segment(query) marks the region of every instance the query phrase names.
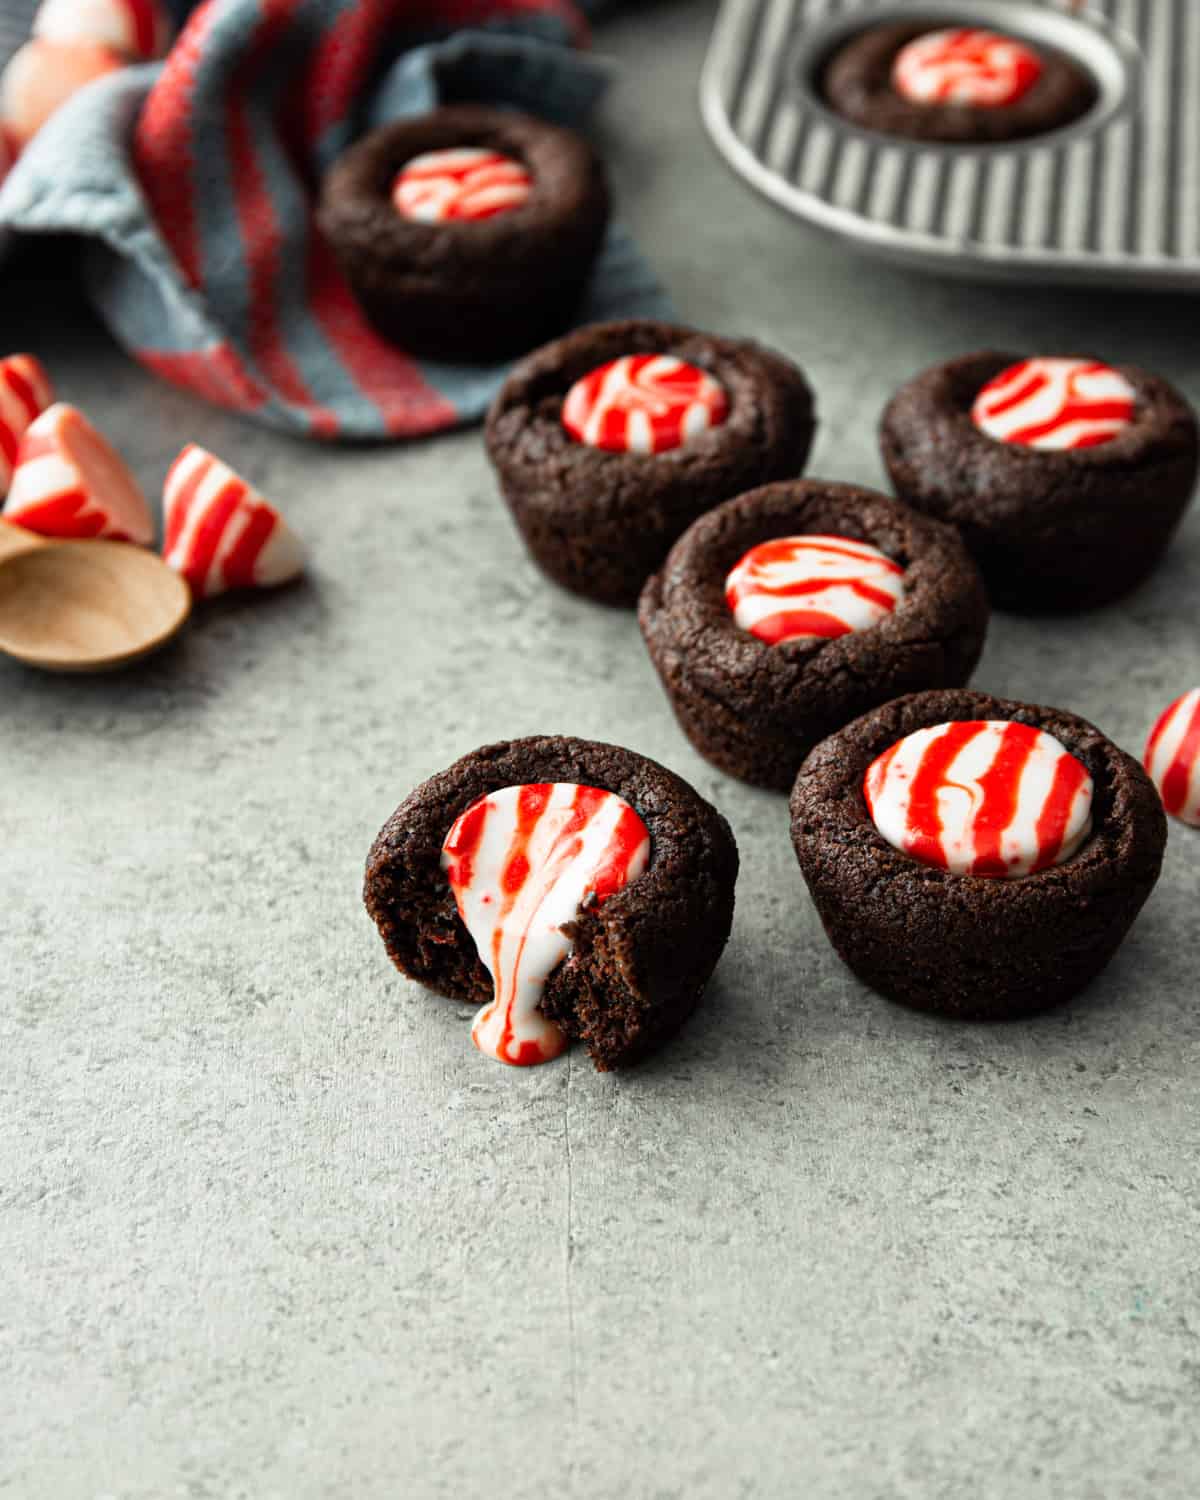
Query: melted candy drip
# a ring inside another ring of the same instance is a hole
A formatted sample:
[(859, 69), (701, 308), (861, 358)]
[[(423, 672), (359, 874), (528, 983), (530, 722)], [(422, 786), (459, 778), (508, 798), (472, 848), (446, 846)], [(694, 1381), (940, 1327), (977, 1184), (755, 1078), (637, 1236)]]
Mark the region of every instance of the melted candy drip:
[(863, 791), (877, 829), (890, 844), (924, 863), (956, 873), (1007, 879), (1031, 874), (1070, 859), (1091, 834), (1092, 780), (1085, 767), (1053, 737), (1029, 725), (1013, 721), (961, 721), (921, 730), (900, 740), (876, 760), (867, 772)]
[(638, 814), (615, 793), (565, 782), (506, 787), (477, 800), (456, 821), (443, 844), (442, 859), (462, 919), (495, 983), (494, 998), (476, 1016), (471, 1035), (481, 1052), (512, 1065), (527, 1066), (551, 1060), (566, 1049), (567, 1037), (538, 1007), (547, 978), (572, 951), (572, 940), (563, 929), (582, 909), (601, 905), (644, 871), (650, 856), (650, 834)]

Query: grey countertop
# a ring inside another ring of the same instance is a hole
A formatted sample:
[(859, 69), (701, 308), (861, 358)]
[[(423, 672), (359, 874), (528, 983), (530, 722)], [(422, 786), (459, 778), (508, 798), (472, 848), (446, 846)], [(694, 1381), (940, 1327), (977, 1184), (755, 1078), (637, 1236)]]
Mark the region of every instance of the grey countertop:
[[(125, 358), (35, 258), (1, 292), (5, 346), (32, 345), (73, 399), (120, 441), (151, 491), (185, 439), (212, 445), (280, 500), (313, 548), (311, 581), (276, 597), (214, 606), (169, 654), (119, 678), (60, 680), (0, 664), (0, 1286), (0, 1493), (51, 1500), (308, 1500), (312, 1497), (819, 1497), (823, 1500), (1193, 1498), (1200, 1482), (1200, 1039), (1195, 928), (1200, 892), (1200, 835), (1173, 825), (1162, 883), (1111, 970), (1078, 1004), (1024, 1025), (949, 1026), (874, 998), (842, 968), (825, 941), (794, 865), (784, 800), (726, 780), (693, 755), (670, 718), (630, 615), (591, 607), (543, 583), (516, 542), (474, 431), (404, 448), (325, 450), (264, 432), (159, 385)], [(724, 809), (744, 858), (734, 935), (703, 1008), (675, 1045), (628, 1076), (596, 1076), (582, 1055), (526, 1072), (487, 1064), (468, 1043), (469, 1014), (396, 976), (359, 904), (360, 868), (373, 833), (410, 786), (480, 742), (541, 730), (613, 739), (668, 763)], [(1158, 369), (1200, 401), (1195, 302), (1066, 290), (985, 289), (882, 270), (789, 224), (728, 174), (700, 134), (693, 97), (711, 6), (673, 0), (629, 9), (597, 38), (624, 65), (603, 128), (622, 207), (692, 323), (772, 341), (807, 367), (823, 421), (812, 472), (879, 484), (873, 425), (889, 392), (916, 369), (971, 346), (1095, 352)], [(1136, 752), (1157, 709), (1200, 679), (1200, 513), (1194, 513), (1157, 579), (1123, 606), (1055, 625), (998, 617), (976, 681), (988, 689), (1076, 709)]]

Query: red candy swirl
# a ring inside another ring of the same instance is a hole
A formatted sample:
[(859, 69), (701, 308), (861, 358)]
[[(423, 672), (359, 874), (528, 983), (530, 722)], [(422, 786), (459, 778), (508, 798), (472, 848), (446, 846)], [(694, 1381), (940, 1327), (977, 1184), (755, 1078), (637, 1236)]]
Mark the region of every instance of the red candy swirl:
[(701, 433), (726, 421), (729, 407), (723, 386), (704, 371), (671, 355), (642, 355), (623, 356), (593, 370), (572, 385), (562, 408), (562, 422), (570, 434), (580, 442), (609, 451), (651, 454), (678, 448)]
[(998, 441), (1050, 451), (1061, 451), (1101, 445), (1113, 439), (1131, 423), (1136, 413), (1136, 392), (1120, 373), (1101, 362), (1072, 358), (1038, 357), (1024, 360), (1002, 371), (980, 390), (972, 407), (972, 419), (982, 432)]
[(1179, 697), (1162, 713), (1151, 732), (1145, 748), (1143, 764), (1158, 789), (1167, 812), (1192, 826), (1200, 826), (1200, 687)]
[(482, 1052), (510, 1065), (527, 1066), (551, 1060), (564, 1050), (568, 1040), (559, 1027), (539, 1011), (544, 983), (574, 947), (566, 929), (584, 907), (600, 906), (647, 868), (651, 836), (636, 811), (614, 793), (574, 783), (509, 786), (478, 799), (456, 821), (443, 843), (442, 860), (461, 917), (495, 983), (494, 999), (476, 1017), (471, 1037)]
[(1048, 733), (1017, 721), (961, 721), (925, 728), (898, 741), (872, 764), (865, 777), (864, 796), (876, 828), (890, 844), (924, 863), (959, 875), (1011, 878), (1035, 873), (1070, 859), (1090, 835), (1093, 782), (1085, 766)]
[(869, 544), (839, 536), (805, 535), (773, 539), (755, 546), (742, 557), (726, 579), (726, 600), (737, 625), (771, 646), (795, 639), (835, 638), (873, 626), (893, 611), (904, 592), (903, 568)]
[(483, 148), (465, 147), (428, 152), (410, 160), (395, 178), (392, 191), (393, 205), (402, 217), (422, 222), (484, 220), (511, 211), (523, 205), (532, 194), (533, 176), (522, 164), (495, 151)]
[(1018, 101), (1037, 81), (1042, 72), (1042, 62), (1034, 50), (1010, 37), (981, 28), (955, 28), (931, 32), (915, 38), (897, 53), (892, 70), (893, 87), (905, 99), (918, 104), (957, 104), (984, 108), (1010, 105)]

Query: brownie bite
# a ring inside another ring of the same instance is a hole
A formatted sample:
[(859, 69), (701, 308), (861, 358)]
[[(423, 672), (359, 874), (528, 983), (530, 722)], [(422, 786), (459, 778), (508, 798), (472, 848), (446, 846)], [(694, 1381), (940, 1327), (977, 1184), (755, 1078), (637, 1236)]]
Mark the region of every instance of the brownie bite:
[(1098, 96), (1091, 76), (1071, 59), (1051, 47), (997, 31), (917, 19), (871, 25), (841, 46), (825, 64), (820, 87), (827, 101), (836, 112), (859, 127), (924, 142), (982, 144), (1014, 141), (1062, 128), (1086, 114)]
[(1044, 614), (1080, 610), (1108, 603), (1135, 588), (1156, 567), (1184, 512), (1195, 486), (1198, 450), (1196, 417), (1184, 399), (1163, 379), (1131, 366), (1111, 367), (1083, 357), (1022, 357), (986, 350), (934, 367), (904, 385), (884, 410), (881, 426), (882, 455), (897, 494), (911, 506), (955, 525), (981, 566), (994, 606)]
[(600, 1072), (634, 1063), (661, 1046), (693, 1011), (729, 937), (739, 859), (725, 819), (681, 779), (653, 761), (617, 746), (547, 735), (484, 746), (424, 783), (404, 800), (377, 837), (367, 863), (364, 899), (396, 967), (428, 988), (480, 1007), (472, 1036), (483, 1053), (517, 1066), (548, 1061), (573, 1040), (582, 1040)]
[(630, 607), (677, 537), (702, 513), (750, 487), (803, 472), (815, 428), (812, 393), (800, 369), (781, 356), (749, 341), (725, 338), (648, 319), (588, 326), (533, 353), (516, 368), (494, 401), (486, 426), (486, 444), (506, 501), (533, 559), (557, 584), (598, 602)]
[(1060, 1003), (1081, 990), (1112, 958), (1158, 879), (1166, 838), (1165, 818), (1154, 788), (1142, 768), (1090, 724), (1071, 714), (964, 691), (934, 691), (903, 697), (858, 719), (818, 746), (802, 766), (791, 797), (792, 838), (804, 878), (834, 948), (861, 979), (879, 993), (917, 1008), (975, 1020), (1017, 1017)]
[(765, 486), (726, 502), (697, 521), (676, 543), (660, 572), (648, 579), (639, 605), (639, 622), (648, 650), (681, 727), (698, 752), (731, 776), (777, 790), (789, 790), (803, 758), (820, 740), (870, 708), (918, 688), (958, 686), (967, 681), (983, 648), (989, 612), (979, 572), (954, 531), (875, 491), (847, 484), (809, 480)]
[(588, 143), (574, 132), (516, 112), (458, 104), (378, 128), (349, 148), (326, 174), (321, 187), (318, 219), (354, 292), (373, 323), (386, 337), (413, 354), (444, 360), (493, 361), (530, 349), (566, 327), (579, 305), (604, 238), (611, 208), (604, 167)]

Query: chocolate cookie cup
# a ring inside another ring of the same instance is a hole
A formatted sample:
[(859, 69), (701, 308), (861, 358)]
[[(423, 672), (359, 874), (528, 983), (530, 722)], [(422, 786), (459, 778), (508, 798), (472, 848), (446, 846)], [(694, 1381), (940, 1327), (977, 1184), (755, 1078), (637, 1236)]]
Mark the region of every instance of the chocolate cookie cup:
[[(989, 611), (980, 575), (955, 532), (874, 491), (848, 484), (808, 480), (764, 486), (727, 502), (699, 519), (676, 543), (661, 571), (647, 581), (639, 605), (639, 622), (649, 653), (681, 727), (698, 752), (728, 775), (776, 790), (789, 790), (803, 758), (819, 741), (868, 709), (917, 688), (959, 686), (969, 678), (984, 644)], [(903, 593), (893, 610), (868, 628), (829, 639), (807, 638), (768, 644), (737, 624), (725, 597), (728, 574), (748, 550), (773, 538), (804, 535), (849, 538), (870, 544), (903, 569)]]
[(572, 1039), (582, 1040), (599, 1071), (633, 1064), (661, 1046), (692, 1013), (726, 944), (731, 927), (739, 854), (726, 820), (679, 777), (654, 762), (623, 748), (574, 738), (545, 736), (491, 744), (469, 754), (413, 791), (390, 818), (373, 844), (367, 863), (364, 898), (393, 962), (402, 972), (438, 993), (479, 1006), (493, 998), (493, 981), (464, 922), (441, 860), (451, 829), (478, 800), (506, 788), (531, 788), (531, 784), (566, 783), (615, 794), (640, 818), (650, 838), (645, 868), (602, 902), (586, 900), (564, 927), (571, 939), (570, 952), (546, 977), (538, 1010)]
[[(721, 337), (655, 321), (635, 320), (588, 326), (537, 351), (517, 366), (496, 398), (486, 424), (486, 443), (505, 498), (534, 561), (556, 583), (596, 602), (621, 606), (635, 605), (642, 585), (686, 527), (705, 511), (750, 487), (803, 472), (815, 428), (812, 393), (802, 372), (785, 358), (749, 341)], [(643, 355), (668, 356), (715, 381), (727, 403), (723, 419), (665, 452), (612, 451), (578, 440), (563, 423), (564, 403), (575, 384), (607, 362)]]
[(982, 569), (994, 607), (1020, 612), (1063, 613), (1101, 606), (1129, 593), (1151, 573), (1166, 549), (1195, 488), (1198, 450), (1196, 417), (1186, 402), (1164, 379), (1129, 365), (1114, 370), (1133, 392), (1131, 420), (1114, 436), (1095, 445), (1051, 451), (989, 437), (972, 419), (972, 408), (984, 386), (1021, 359), (1011, 354), (987, 351), (961, 357), (923, 372), (900, 389), (883, 412), (880, 437), (883, 459), (898, 496), (913, 507), (955, 525)]
[[(1085, 720), (1058, 710), (1013, 702), (970, 691), (934, 691), (903, 697), (858, 719), (818, 746), (802, 766), (791, 797), (792, 838), (803, 875), (833, 947), (863, 982), (887, 997), (917, 1008), (970, 1020), (1009, 1019), (1048, 1008), (1075, 995), (1109, 963), (1158, 879), (1167, 829), (1159, 799), (1142, 768)], [(1068, 861), (1018, 878), (994, 878), (936, 868), (891, 845), (878, 831), (864, 797), (864, 778), (877, 759), (905, 737), (940, 724), (977, 721), (1015, 721), (1045, 732), (1085, 768), (1093, 783), (1090, 834)]]
[(1042, 69), (1036, 80), (1012, 102), (981, 105), (950, 100), (925, 101), (908, 98), (897, 89), (893, 74), (897, 57), (910, 43), (945, 26), (945, 18), (886, 23), (868, 27), (836, 51), (824, 66), (820, 89), (832, 110), (863, 129), (925, 142), (952, 144), (993, 144), (1036, 136), (1064, 127), (1085, 115), (1098, 98), (1095, 85), (1088, 73), (1063, 54), (1042, 44), (1023, 43), (1034, 51)]
[[(326, 174), (320, 190), (319, 221), (357, 297), (377, 329), (410, 353), (449, 360), (492, 361), (528, 350), (564, 328), (576, 310), (589, 279), (609, 221), (610, 202), (604, 166), (587, 142), (571, 131), (516, 112), (458, 104), (376, 129), (347, 150)], [(425, 222), (401, 215), (393, 200), (393, 184), (404, 165), (427, 153), (457, 148), (486, 148), (524, 167), (532, 180), (527, 202), (489, 217)]]

